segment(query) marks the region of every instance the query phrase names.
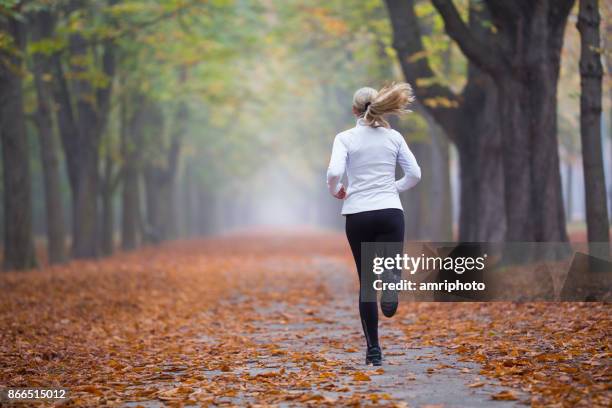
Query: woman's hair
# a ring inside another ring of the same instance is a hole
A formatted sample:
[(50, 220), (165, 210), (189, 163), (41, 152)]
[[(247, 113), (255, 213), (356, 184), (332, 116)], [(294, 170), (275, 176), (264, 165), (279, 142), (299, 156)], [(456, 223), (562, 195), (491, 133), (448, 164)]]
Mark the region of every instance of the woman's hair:
[(385, 86), (378, 91), (370, 87), (364, 87), (357, 90), (353, 97), (353, 108), (363, 119), (366, 125), (374, 127), (383, 127), (390, 128), (389, 124), (383, 116), (387, 114), (402, 114), (411, 112), (407, 107), (414, 99), (412, 89), (410, 85), (406, 83), (392, 83)]

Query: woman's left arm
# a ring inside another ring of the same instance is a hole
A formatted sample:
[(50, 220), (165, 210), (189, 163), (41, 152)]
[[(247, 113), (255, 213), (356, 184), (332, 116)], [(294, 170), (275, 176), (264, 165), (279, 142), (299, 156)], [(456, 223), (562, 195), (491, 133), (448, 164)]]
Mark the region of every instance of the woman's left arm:
[(397, 160), (404, 173), (403, 177), (395, 182), (398, 192), (403, 192), (415, 186), (421, 180), (421, 170), (414, 155), (408, 147), (406, 142), (402, 136), (398, 134), (401, 138), (401, 142), (398, 153)]
[(341, 181), (346, 169), (346, 163), (348, 155), (348, 150), (344, 141), (341, 135), (337, 135), (334, 141), (332, 151), (331, 157), (327, 172), (327, 183), (330, 193), (335, 197), (337, 197), (339, 193), (343, 188)]

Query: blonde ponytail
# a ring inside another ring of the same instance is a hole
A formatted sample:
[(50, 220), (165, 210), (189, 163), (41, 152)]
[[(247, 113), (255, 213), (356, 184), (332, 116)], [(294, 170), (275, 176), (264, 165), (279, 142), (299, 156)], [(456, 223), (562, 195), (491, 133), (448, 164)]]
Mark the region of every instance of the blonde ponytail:
[(415, 100), (414, 98), (411, 86), (406, 83), (394, 83), (385, 86), (378, 91), (372, 88), (368, 87), (361, 88), (355, 92), (353, 99), (353, 110), (362, 117), (366, 125), (374, 127), (383, 127), (390, 128), (389, 124), (383, 116), (389, 114), (402, 114), (410, 112), (408, 105)]

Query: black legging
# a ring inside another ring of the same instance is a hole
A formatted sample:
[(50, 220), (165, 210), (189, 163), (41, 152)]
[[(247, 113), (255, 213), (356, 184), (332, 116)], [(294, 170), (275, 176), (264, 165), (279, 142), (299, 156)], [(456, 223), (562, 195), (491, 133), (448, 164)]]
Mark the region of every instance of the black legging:
[[(362, 288), (361, 270), (362, 260), (362, 252), (361, 243), (366, 242), (394, 242), (403, 245), (404, 233), (404, 220), (403, 211), (399, 209), (383, 209), (379, 210), (369, 211), (346, 215), (346, 233), (355, 261), (360, 283), (359, 309), (361, 321), (368, 347), (379, 346), (378, 337), (378, 311), (377, 302), (367, 301), (362, 301), (362, 293), (363, 289), (373, 291), (373, 288)], [(372, 299), (373, 296), (368, 295), (368, 299)]]

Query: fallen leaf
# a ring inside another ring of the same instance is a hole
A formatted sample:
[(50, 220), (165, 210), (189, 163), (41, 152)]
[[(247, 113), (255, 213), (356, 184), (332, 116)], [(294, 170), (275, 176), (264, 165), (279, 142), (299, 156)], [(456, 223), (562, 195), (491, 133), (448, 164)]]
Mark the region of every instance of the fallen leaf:
[(506, 390), (496, 393), (491, 396), (493, 400), (504, 400), (509, 401), (518, 399), (516, 395), (511, 391), (507, 390)]
[(353, 376), (353, 380), (356, 381), (371, 381), (371, 378), (366, 374), (362, 372), (356, 372)]

